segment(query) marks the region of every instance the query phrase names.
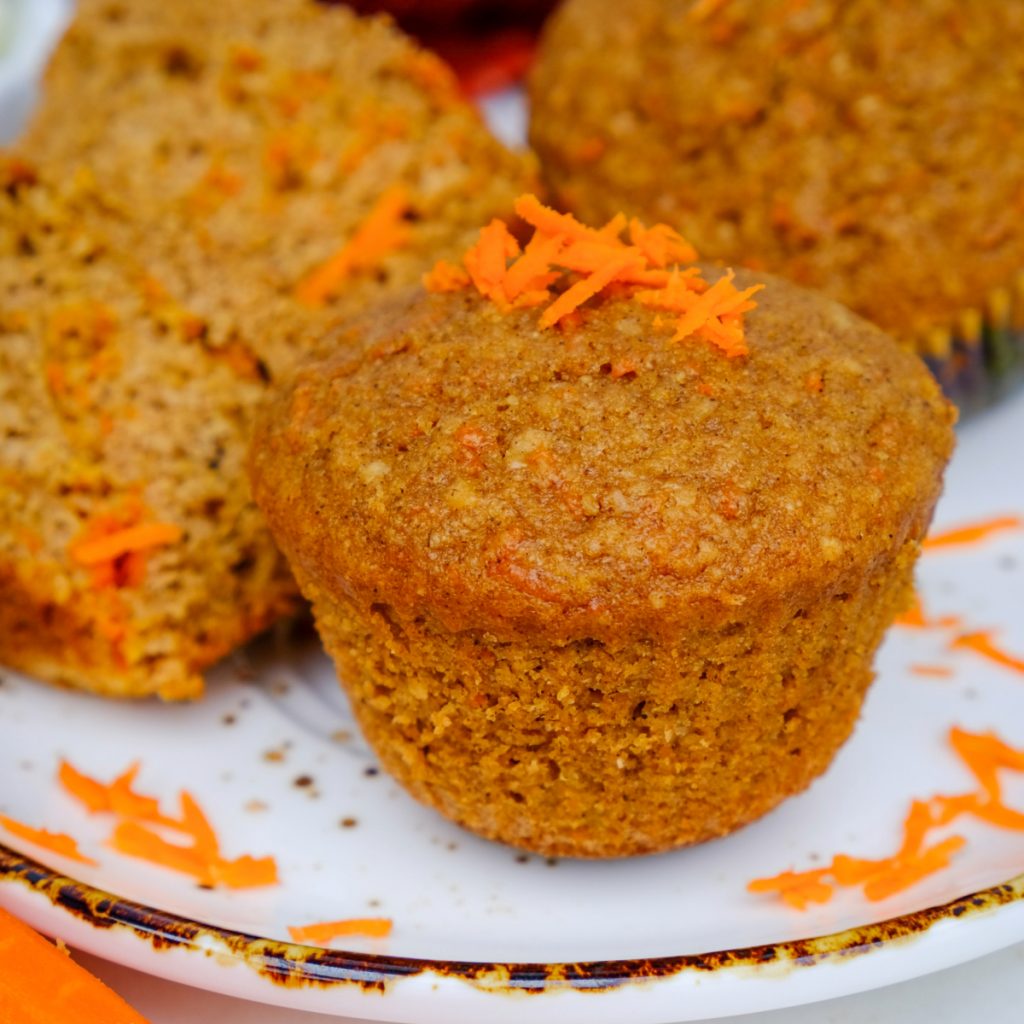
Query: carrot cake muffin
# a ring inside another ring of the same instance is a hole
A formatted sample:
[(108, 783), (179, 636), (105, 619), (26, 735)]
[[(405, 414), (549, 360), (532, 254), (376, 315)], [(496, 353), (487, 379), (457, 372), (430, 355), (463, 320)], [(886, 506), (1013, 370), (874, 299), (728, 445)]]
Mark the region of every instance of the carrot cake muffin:
[(110, 219), (97, 197), (78, 185), (50, 187), (23, 161), (0, 161), (0, 662), (49, 680), (114, 696), (193, 697), (202, 690), (201, 670), (295, 605), (294, 583), (251, 499), (242, 466), (253, 409), (266, 390), (259, 366), (241, 347), (212, 347), (186, 302), (161, 288), (131, 254), (117, 250), (104, 230)]
[(911, 574), (951, 450), (955, 413), (919, 360), (837, 303), (778, 279), (693, 265), (693, 250), (671, 230), (618, 219), (595, 231), (524, 196), (516, 207), (535, 232), (523, 252), (501, 221), (493, 221), (460, 264), (439, 263), (420, 289), (349, 325), (352, 348), (305, 368), (260, 416), (250, 459), (254, 492), (315, 613), (363, 729), (386, 767), (419, 799), (479, 834), (546, 854), (603, 857), (652, 852), (720, 836), (760, 816), (822, 772), (854, 726), (883, 631), (910, 596)]
[(568, 0), (548, 25), (532, 81), (532, 138), (554, 192), (564, 206), (596, 222), (620, 208), (673, 223), (708, 257), (767, 269), (826, 292), (926, 354), (950, 388), (983, 389), (1024, 361), (1024, 233), (1018, 225), (1024, 205), (1024, 109), (1019, 101), (1024, 55), (1006, 41), (1024, 38), (1024, 4), (927, 0), (896, 4), (875, 0), (635, 0)]
[(241, 468), (252, 411), (269, 383), (320, 342), (338, 314), (415, 281), (438, 255), (462, 250), (481, 219), (505, 211), (530, 175), (528, 164), (499, 147), (457, 95), (448, 70), (385, 23), (299, 1), (200, 3), (189, 0), (84, 0), (49, 70), (46, 99), (21, 149), (39, 154), (49, 187), (25, 158), (4, 164), (0, 234), (0, 391), (6, 396), (0, 418), (0, 661), (54, 681), (117, 695), (195, 696), (201, 689), (200, 670), (294, 605), (298, 594), (250, 496)]
[(448, 67), (393, 28), (387, 18), (360, 18), (344, 7), (329, 7), (306, 0), (83, 0), (47, 71), (42, 104), (19, 146), (28, 157), (67, 175), (86, 167), (134, 235), (127, 242), (168, 288), (185, 293), (215, 342), (241, 336), (247, 345), (259, 343), (274, 375), (301, 349), (312, 347), (340, 310), (352, 310), (398, 286), (412, 284), (439, 255), (464, 249), (481, 220), (504, 212), (533, 176), (530, 162), (498, 145), (463, 98)]

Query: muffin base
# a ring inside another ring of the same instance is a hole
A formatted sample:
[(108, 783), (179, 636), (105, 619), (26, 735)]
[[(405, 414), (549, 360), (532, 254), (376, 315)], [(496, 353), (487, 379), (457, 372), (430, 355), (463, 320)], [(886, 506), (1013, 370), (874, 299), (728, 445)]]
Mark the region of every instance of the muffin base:
[(300, 582), (312, 599), (321, 634), (336, 662), (363, 731), (384, 765), (415, 797), (477, 834), (545, 855), (605, 858), (657, 852), (725, 835), (763, 815), (823, 772), (852, 730), (872, 676), (871, 659), (889, 623), (908, 601), (917, 540), (909, 540), (893, 560), (856, 585), (843, 587), (802, 605), (779, 603), (710, 633), (678, 636), (672, 643), (625, 639), (617, 647), (587, 639), (559, 645), (522, 641), (507, 642), (476, 632), (451, 633), (425, 619), (405, 620), (384, 603), (363, 608), (350, 601), (328, 600), (309, 579)]

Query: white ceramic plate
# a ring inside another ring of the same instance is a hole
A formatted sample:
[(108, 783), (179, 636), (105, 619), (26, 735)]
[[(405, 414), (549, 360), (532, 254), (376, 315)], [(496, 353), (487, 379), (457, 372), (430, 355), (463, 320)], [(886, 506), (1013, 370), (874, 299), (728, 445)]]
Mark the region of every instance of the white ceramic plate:
[[(881, 905), (842, 890), (832, 903), (801, 914), (745, 891), (750, 878), (790, 867), (812, 867), (840, 851), (878, 857), (894, 850), (909, 799), (970, 788), (968, 778), (943, 741), (950, 724), (997, 730), (1010, 742), (1024, 747), (1024, 677), (966, 652), (949, 650), (946, 632), (896, 630), (879, 655), (879, 677), (856, 735), (823, 780), (764, 820), (728, 839), (674, 854), (614, 863), (549, 862), (473, 838), (415, 804), (382, 774), (356, 733), (329, 664), (309, 636), (265, 642), (213, 672), (208, 699), (198, 705), (112, 704), (0, 672), (0, 813), (78, 837), (100, 866), (83, 869), (0, 833), (0, 903), (42, 929), (90, 952), (166, 978), (268, 1003), (396, 1022), (636, 1023), (687, 1020), (792, 1005), (871, 988), (934, 971), (1024, 939), (1024, 836), (968, 825), (969, 845), (949, 869)], [(230, 853), (274, 854), (283, 882), (276, 888), (230, 893), (206, 891), (171, 873), (117, 856), (103, 844), (110, 822), (88, 817), (55, 783), (60, 758), (107, 780), (140, 758), (139, 788), (171, 802), (183, 786), (198, 795)], [(934, 613), (957, 612), (972, 626), (999, 629), (1002, 646), (1024, 657), (1024, 533), (1018, 530), (973, 547), (928, 555), (919, 570), (925, 599)], [(1024, 398), (1017, 398), (966, 426), (939, 515), (939, 526), (1024, 512), (1024, 461), (1014, 445), (1024, 434)], [(62, 0), (0, 0), (21, 19), (15, 48), (0, 58), (0, 135), (23, 111), (34, 71), (59, 21)], [(396, 923), (389, 940), (348, 942), (346, 953), (286, 945), (287, 926), (334, 918), (385, 915)], [(491, 101), (487, 112), (505, 138), (522, 135), (522, 103), (507, 95)], [(922, 678), (909, 670), (920, 662), (952, 668), (950, 679)], [(1023, 784), (1008, 787), (1009, 802), (1024, 808)]]
[[(772, 1008), (848, 993), (927, 973), (1024, 939), (1024, 836), (970, 823), (957, 827), (970, 841), (950, 868), (881, 904), (868, 904), (857, 890), (841, 890), (831, 903), (800, 914), (744, 888), (754, 876), (826, 862), (835, 851), (877, 857), (894, 851), (910, 799), (971, 789), (970, 778), (944, 742), (950, 725), (996, 730), (1010, 743), (1024, 748), (1024, 675), (967, 651), (950, 649), (950, 631), (897, 629), (879, 654), (879, 675), (856, 733), (825, 778), (764, 820), (724, 840), (667, 855), (611, 863), (549, 862), (474, 838), (417, 805), (374, 767), (373, 759), (355, 732), (329, 664), (310, 637), (276, 640), (246, 652), (212, 674), (208, 699), (195, 705), (117, 704), (59, 691), (6, 672), (0, 694), (0, 813), (78, 837), (99, 867), (81, 868), (6, 837), (11, 853), (0, 853), (0, 902), (37, 926), (81, 948), (160, 976), (269, 1003), (384, 1020), (432, 1022), (664, 1022)], [(230, 853), (274, 854), (284, 881), (276, 888), (238, 892), (205, 891), (173, 873), (119, 856), (104, 845), (110, 822), (88, 817), (55, 783), (60, 758), (106, 780), (141, 758), (140, 788), (170, 801), (183, 786), (200, 797)], [(962, 615), (966, 628), (994, 629), (1003, 648), (1024, 657), (1024, 530), (1009, 530), (976, 545), (932, 551), (920, 563), (921, 588), (931, 613)], [(938, 517), (938, 528), (1024, 511), (1024, 461), (1015, 445), (1024, 434), (1024, 395), (966, 425)], [(326, 953), (285, 945), (288, 924), (380, 914), (395, 920), (390, 939), (346, 942), (348, 952)], [(1007, 803), (1024, 809), (1024, 778), (1008, 780)], [(951, 669), (950, 678), (922, 677), (910, 669), (919, 663)]]

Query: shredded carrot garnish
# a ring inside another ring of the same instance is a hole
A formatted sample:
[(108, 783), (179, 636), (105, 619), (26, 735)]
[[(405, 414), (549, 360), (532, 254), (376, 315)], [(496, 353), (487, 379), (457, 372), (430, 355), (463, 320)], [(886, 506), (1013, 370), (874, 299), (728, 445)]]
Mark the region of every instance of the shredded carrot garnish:
[(925, 878), (947, 867), (953, 854), (960, 850), (967, 842), (962, 836), (952, 836), (921, 853), (895, 860), (887, 869), (867, 879), (864, 884), (864, 894), (869, 901), (880, 901), (906, 890)]
[(911, 673), (920, 677), (941, 678), (951, 678), (955, 674), (949, 666), (921, 664), (912, 664), (910, 668)]
[(252, 888), (276, 884), (278, 880), (276, 864), (272, 857), (254, 858), (246, 854), (231, 861), (221, 856), (216, 837), (202, 813), (193, 800), (191, 810), (187, 809), (188, 794), (182, 793), (183, 818), (175, 827), (192, 840), (188, 845), (173, 844), (147, 826), (132, 820), (122, 820), (115, 828), (110, 840), (111, 846), (119, 852), (193, 877), (201, 884), (234, 888)]
[(895, 617), (894, 624), (908, 628), (922, 629), (935, 628), (951, 628), (959, 626), (962, 620), (957, 616), (944, 616), (932, 619), (926, 612), (920, 594), (915, 594), (910, 608)]
[(423, 276), (423, 284), (427, 291), (439, 293), (461, 291), (471, 283), (469, 275), (463, 268), (441, 259), (433, 268)]
[(816, 869), (805, 872), (798, 872), (787, 871), (771, 878), (756, 879), (748, 885), (748, 890), (754, 893), (776, 893), (789, 905), (799, 910), (804, 910), (810, 902), (823, 903), (831, 899), (834, 889), (823, 880), (828, 873), (828, 869)]
[(109, 812), (128, 819), (136, 819), (158, 824), (175, 826), (178, 822), (161, 814), (158, 799), (137, 793), (132, 787), (141, 765), (137, 761), (110, 784), (105, 785), (81, 773), (66, 761), (62, 761), (58, 775), (59, 781), (70, 794), (80, 800), (92, 813)]
[(72, 544), (69, 549), (72, 558), (80, 565), (90, 567), (114, 560), (127, 554), (175, 543), (183, 536), (183, 529), (176, 524), (164, 523), (146, 523), (125, 528), (96, 539), (84, 539)]
[[(731, 270), (712, 285), (702, 278), (698, 266), (680, 267), (697, 259), (696, 250), (677, 231), (662, 223), (649, 228), (636, 219), (628, 220), (621, 212), (600, 229), (586, 226), (571, 215), (544, 206), (535, 196), (527, 194), (516, 199), (515, 212), (534, 232), (523, 252), (503, 221), (495, 220), (480, 232), (479, 240), (464, 254), (465, 275), (453, 264), (441, 260), (423, 280), (428, 291), (447, 292), (473, 287), (504, 311), (546, 305), (539, 322), (542, 328), (573, 326), (583, 305), (610, 288), (657, 311), (679, 314), (673, 341), (682, 341), (692, 336), (704, 340), (732, 359), (747, 355), (743, 316), (757, 306), (751, 299), (764, 285), (737, 290)], [(628, 242), (621, 237), (628, 231)]]
[(607, 240), (598, 230), (585, 226), (570, 214), (563, 214), (545, 206), (533, 194), (524, 194), (515, 201), (515, 211), (520, 218), (542, 235), (551, 236), (561, 236), (571, 241), (591, 241), (602, 242)]
[(952, 857), (967, 844), (963, 836), (951, 836), (931, 846), (926, 845), (930, 832), (966, 815), (1000, 828), (1024, 832), (1024, 813), (1004, 805), (998, 774), (1000, 770), (1024, 771), (1024, 751), (1014, 748), (991, 733), (976, 734), (954, 727), (949, 734), (949, 743), (975, 778), (980, 787), (978, 791), (951, 796), (939, 795), (927, 801), (913, 800), (904, 823), (902, 844), (894, 856), (878, 859), (863, 859), (837, 853), (828, 867), (799, 872), (788, 870), (772, 877), (756, 879), (748, 884), (748, 892), (776, 895), (794, 909), (803, 910), (812, 902), (828, 902), (833, 894), (832, 883), (845, 887), (861, 887), (867, 900), (880, 901), (904, 891), (925, 878), (949, 866)]
[(66, 761), (61, 761), (58, 777), (60, 782), (68, 792), (86, 806), (89, 811), (94, 813), (110, 809), (108, 788), (95, 780), (79, 772)]
[(587, 277), (575, 283), (547, 308), (540, 321), (541, 327), (550, 327), (577, 309), (590, 298), (596, 295), (610, 283), (618, 279), (623, 272), (633, 269), (639, 269), (641, 265), (635, 256), (629, 253), (624, 253), (611, 259), (600, 269), (596, 270)]
[(690, 20), (698, 23), (708, 20), (724, 8), (728, 0), (696, 0), (696, 2), (689, 12), (687, 16)]
[(998, 533), (1014, 530), (1024, 529), (1024, 519), (1014, 516), (1004, 516), (954, 529), (930, 536), (924, 542), (922, 547), (926, 550), (972, 544), (982, 541)]
[(86, 865), (95, 866), (97, 862), (81, 853), (75, 840), (69, 835), (31, 827), (4, 815), (0, 815), (0, 823), (9, 833), (51, 852)]
[(964, 634), (954, 639), (950, 645), (953, 650), (964, 649), (972, 651), (995, 663), (1019, 673), (1024, 673), (1024, 659), (1012, 655), (998, 647), (993, 640), (991, 631), (981, 631), (973, 633)]
[(509, 231), (507, 225), (499, 219), (495, 219), (481, 231), (478, 242), (467, 251), (464, 261), (467, 272), (473, 284), (481, 294), (500, 304), (507, 303), (502, 285), (505, 276), (507, 260), (516, 257), (520, 251), (519, 245)]
[(364, 936), (374, 938), (385, 938), (390, 935), (393, 925), (392, 920), (387, 918), (359, 918), (325, 922), (319, 922), (303, 926), (289, 926), (288, 930), (292, 940), (298, 943), (309, 943), (324, 945), (338, 938), (346, 936)]
[(638, 247), (652, 265), (662, 269), (670, 264), (693, 263), (698, 257), (696, 249), (677, 232), (667, 225), (659, 224), (647, 229), (638, 219), (634, 218), (629, 223), (630, 238), (633, 244)]
[(146, 826), (134, 821), (123, 821), (117, 824), (110, 838), (110, 845), (117, 852), (194, 877), (200, 884), (213, 885), (213, 879), (207, 863), (194, 849), (171, 843)]
[(381, 195), (368, 215), (349, 240), (328, 260), (309, 274), (296, 286), (295, 295), (300, 302), (310, 306), (321, 306), (327, 303), (353, 273), (377, 266), (381, 259), (409, 243), (411, 230), (403, 218), (409, 207), (408, 193), (403, 185), (392, 185)]
[[(248, 888), (275, 884), (278, 880), (276, 863), (272, 857), (256, 858), (246, 855), (230, 860), (222, 856), (216, 832), (194, 797), (185, 790), (180, 795), (181, 814), (177, 818), (161, 813), (158, 799), (135, 792), (133, 784), (140, 767), (136, 762), (110, 784), (102, 783), (80, 772), (67, 762), (62, 762), (58, 777), (65, 789), (93, 813), (112, 813), (120, 819), (110, 838), (110, 844), (117, 851), (193, 877), (201, 884), (234, 888)], [(150, 827), (156, 825), (177, 832), (189, 841), (184, 845), (171, 842)]]

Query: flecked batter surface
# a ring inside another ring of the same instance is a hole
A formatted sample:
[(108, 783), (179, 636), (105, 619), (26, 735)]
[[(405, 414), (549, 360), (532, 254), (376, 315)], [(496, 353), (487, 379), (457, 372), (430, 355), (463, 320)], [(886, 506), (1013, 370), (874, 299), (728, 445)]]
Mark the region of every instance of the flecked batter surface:
[[(0, 662), (55, 682), (113, 696), (193, 697), (202, 692), (201, 670), (298, 604), (293, 581), (250, 495), (242, 464), (253, 414), (267, 387), (257, 363), (240, 348), (210, 346), (183, 298), (159, 288), (133, 256), (118, 248), (104, 229), (111, 223), (101, 200), (90, 189), (46, 183), (28, 164), (0, 162)], [(95, 545), (155, 524), (169, 534), (161, 543), (95, 550)]]

